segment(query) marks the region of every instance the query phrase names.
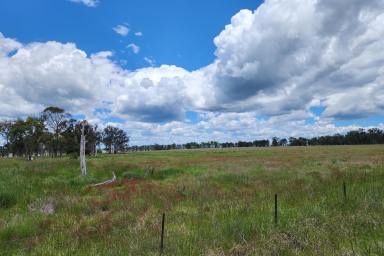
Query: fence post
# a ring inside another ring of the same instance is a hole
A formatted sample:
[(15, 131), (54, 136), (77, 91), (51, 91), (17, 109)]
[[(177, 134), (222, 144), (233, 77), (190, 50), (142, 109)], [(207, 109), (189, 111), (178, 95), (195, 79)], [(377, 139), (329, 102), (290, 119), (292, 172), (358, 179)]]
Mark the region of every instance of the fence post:
[(278, 223), (278, 200), (277, 202), (278, 198), (277, 194), (275, 194), (275, 198), (274, 213), (274, 222), (276, 226)]
[(344, 200), (348, 199), (347, 198), (347, 195), (346, 184), (344, 180), (343, 185), (343, 190)]
[(162, 216), (161, 234), (160, 249), (160, 255), (162, 255), (164, 250), (164, 236), (165, 220), (165, 213), (163, 213)]

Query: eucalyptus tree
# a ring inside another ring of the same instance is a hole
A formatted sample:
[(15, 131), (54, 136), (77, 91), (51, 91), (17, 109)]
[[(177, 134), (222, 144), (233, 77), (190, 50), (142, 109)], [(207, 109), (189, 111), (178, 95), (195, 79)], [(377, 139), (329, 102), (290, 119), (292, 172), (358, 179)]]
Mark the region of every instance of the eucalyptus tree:
[(102, 135), (102, 141), (105, 146), (105, 148), (110, 154), (120, 152), (125, 152), (128, 148), (129, 137), (127, 135), (125, 131), (116, 127), (110, 126), (108, 126), (104, 128)]
[(52, 132), (53, 136), (51, 145), (55, 156), (62, 153), (62, 141), (60, 141), (62, 133), (63, 133), (66, 128), (68, 120), (69, 120), (70, 116), (70, 114), (66, 113), (64, 109), (59, 108), (59, 107), (52, 106), (45, 109), (42, 114), (42, 117), (46, 126), (47, 126), (50, 132)]
[(12, 124), (9, 134), (10, 149), (14, 155), (20, 156), (25, 155), (30, 160), (32, 159), (32, 155), (35, 154), (37, 155), (39, 151), (39, 145), (43, 137), (46, 130), (43, 121), (39, 118), (28, 117), (26, 120), (19, 119)]

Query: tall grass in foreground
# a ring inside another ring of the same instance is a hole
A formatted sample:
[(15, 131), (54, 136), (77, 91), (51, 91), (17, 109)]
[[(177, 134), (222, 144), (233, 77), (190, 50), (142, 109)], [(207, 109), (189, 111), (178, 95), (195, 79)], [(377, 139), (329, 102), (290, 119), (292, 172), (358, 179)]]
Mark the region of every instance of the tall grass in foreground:
[[(19, 159), (0, 159), (0, 255), (159, 255), (161, 220), (162, 212), (166, 213), (164, 255), (384, 255), (384, 153), (384, 146), (352, 146), (348, 147), (328, 147), (227, 150), (205, 150), (138, 153), (114, 156), (104, 156), (88, 160), (89, 173), (88, 177), (79, 177), (78, 160), (66, 159), (40, 159), (30, 162)], [(112, 171), (116, 172), (119, 180), (114, 185), (98, 188), (91, 188), (87, 185), (110, 178)], [(278, 224), (274, 224), (274, 196), (277, 192), (278, 196), (279, 215)], [(345, 181), (347, 197), (342, 192)]]

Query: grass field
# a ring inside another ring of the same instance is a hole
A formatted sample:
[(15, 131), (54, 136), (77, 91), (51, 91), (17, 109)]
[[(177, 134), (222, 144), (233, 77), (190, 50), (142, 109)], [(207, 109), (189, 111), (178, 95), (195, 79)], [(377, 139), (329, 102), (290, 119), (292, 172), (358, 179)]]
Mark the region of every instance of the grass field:
[[(89, 176), (80, 178), (78, 160), (68, 158), (40, 159), (30, 162), (20, 159), (0, 159), (0, 255), (159, 255), (161, 213), (166, 212), (165, 239), (165, 255), (376, 255), (384, 255), (384, 146), (337, 146), (331, 147), (307, 147), (148, 152), (131, 153), (123, 155), (105, 155), (87, 159)], [(115, 184), (91, 189), (89, 185), (111, 178), (113, 170), (119, 179)], [(279, 209), (279, 221), (276, 226), (273, 219), (274, 193), (278, 193)], [(347, 198), (343, 196), (342, 183), (346, 182)]]

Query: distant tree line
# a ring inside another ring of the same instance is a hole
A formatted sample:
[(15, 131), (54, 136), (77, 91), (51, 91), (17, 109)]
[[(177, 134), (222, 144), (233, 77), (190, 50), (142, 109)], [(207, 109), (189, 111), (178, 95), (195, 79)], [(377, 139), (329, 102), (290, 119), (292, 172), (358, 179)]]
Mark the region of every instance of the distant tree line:
[(24, 119), (10, 120), (0, 121), (0, 135), (6, 143), (0, 147), (0, 156), (7, 156), (11, 154), (14, 156), (24, 156), (30, 159), (34, 156), (49, 156), (56, 157), (64, 155), (78, 155), (80, 148), (81, 127), (84, 124), (86, 140), (86, 154), (96, 154), (101, 151), (101, 145), (103, 145), (106, 152), (111, 153), (125, 152), (128, 148), (129, 138), (125, 131), (116, 127), (108, 126), (101, 130), (96, 125), (92, 125), (86, 121), (79, 121), (75, 119), (63, 109), (56, 107), (47, 107), (38, 117), (28, 117)]
[(191, 142), (184, 144), (178, 144), (160, 145), (158, 144), (142, 146), (134, 146), (129, 148), (130, 151), (168, 150), (181, 149), (219, 148), (251, 147), (265, 147), (304, 146), (329, 145), (350, 145), (373, 144), (384, 144), (384, 132), (377, 128), (367, 130), (361, 129), (350, 131), (344, 135), (340, 134), (330, 135), (310, 138), (298, 137), (280, 138), (274, 137), (270, 140), (265, 139), (263, 140), (228, 142), (221, 143), (216, 141), (204, 142), (199, 143), (195, 142)]
[(35, 117), (30, 116), (24, 119), (10, 120), (0, 121), (0, 135), (5, 143), (0, 148), (0, 156), (7, 156), (11, 154), (14, 156), (24, 156), (30, 158), (34, 156), (49, 156), (56, 157), (64, 155), (78, 155), (80, 148), (81, 127), (84, 124), (86, 138), (86, 154), (95, 154), (102, 152), (101, 147), (103, 146), (104, 151), (111, 154), (129, 151), (168, 150), (181, 149), (220, 148), (249, 147), (310, 146), (321, 145), (348, 145), (371, 144), (384, 144), (384, 131), (377, 128), (352, 130), (345, 134), (338, 134), (309, 138), (300, 137), (280, 138), (274, 137), (270, 140), (265, 139), (261, 140), (248, 141), (228, 142), (221, 143), (216, 141), (202, 142), (191, 142), (183, 144), (174, 144), (162, 145), (156, 144), (152, 145), (128, 147), (129, 138), (124, 130), (112, 126), (108, 126), (101, 130), (97, 125), (90, 124), (86, 121), (78, 121), (62, 109), (57, 107), (47, 107), (39, 116)]

